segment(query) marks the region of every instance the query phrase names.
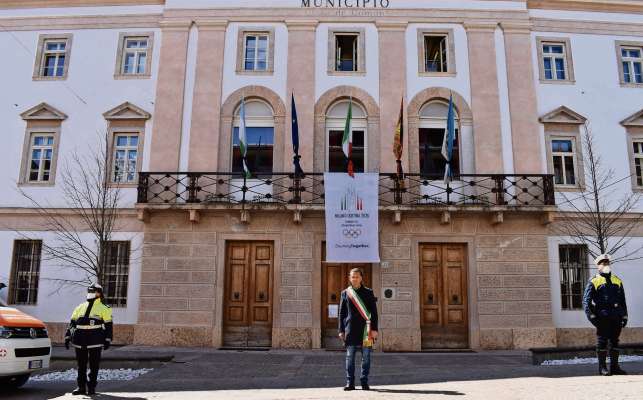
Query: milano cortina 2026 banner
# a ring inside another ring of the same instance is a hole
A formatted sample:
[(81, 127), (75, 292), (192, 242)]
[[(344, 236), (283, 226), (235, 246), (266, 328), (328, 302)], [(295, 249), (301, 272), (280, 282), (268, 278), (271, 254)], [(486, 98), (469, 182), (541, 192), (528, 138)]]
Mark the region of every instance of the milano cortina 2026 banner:
[(379, 262), (378, 223), (378, 197), (379, 175), (375, 173), (356, 174), (352, 177), (346, 173), (324, 173), (325, 198), (326, 236), (326, 261), (351, 263), (366, 262)]

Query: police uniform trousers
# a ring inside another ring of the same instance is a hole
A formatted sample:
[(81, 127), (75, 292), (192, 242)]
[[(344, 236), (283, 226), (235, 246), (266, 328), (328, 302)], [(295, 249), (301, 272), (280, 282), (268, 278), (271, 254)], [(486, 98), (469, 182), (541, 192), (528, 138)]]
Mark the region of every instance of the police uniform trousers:
[[(95, 347), (91, 348), (83, 347), (75, 349), (78, 368), (78, 373), (77, 382), (79, 387), (84, 388), (87, 383), (89, 387), (95, 387), (97, 383), (98, 372), (100, 365), (102, 347)], [(87, 367), (89, 363), (89, 382), (87, 379)]]
[(597, 330), (596, 332), (597, 338), (597, 350), (602, 351), (610, 349), (617, 349), (619, 344), (619, 338), (622, 328), (622, 318), (618, 316), (613, 316), (611, 317), (598, 317), (596, 326)]

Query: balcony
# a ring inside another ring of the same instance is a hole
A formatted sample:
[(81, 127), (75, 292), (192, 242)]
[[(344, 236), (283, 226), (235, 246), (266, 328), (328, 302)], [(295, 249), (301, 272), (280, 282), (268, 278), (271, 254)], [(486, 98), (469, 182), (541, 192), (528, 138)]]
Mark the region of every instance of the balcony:
[[(291, 173), (276, 173), (256, 176), (250, 179), (244, 179), (241, 173), (218, 172), (142, 172), (139, 174), (138, 195), (138, 209), (155, 209), (176, 208), (199, 209), (236, 208), (244, 210), (251, 209), (324, 210), (324, 173), (307, 173), (299, 177)], [(455, 176), (452, 182), (444, 183), (441, 177), (409, 173), (400, 177), (394, 173), (381, 173), (379, 180), (379, 202), (381, 210), (401, 211), (406, 210), (492, 210), (551, 211), (555, 209), (553, 175), (529, 175), (479, 174)]]

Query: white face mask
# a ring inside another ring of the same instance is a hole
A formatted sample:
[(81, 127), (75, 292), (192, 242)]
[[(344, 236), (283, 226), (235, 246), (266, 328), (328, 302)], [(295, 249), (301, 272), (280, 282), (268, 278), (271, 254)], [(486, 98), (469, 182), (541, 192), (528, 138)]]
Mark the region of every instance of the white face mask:
[(87, 297), (86, 295), (87, 300), (91, 300), (96, 298), (96, 293), (87, 293)]
[(611, 273), (611, 269), (610, 265), (601, 265), (603, 266), (599, 266), (599, 272), (606, 274), (607, 274)]

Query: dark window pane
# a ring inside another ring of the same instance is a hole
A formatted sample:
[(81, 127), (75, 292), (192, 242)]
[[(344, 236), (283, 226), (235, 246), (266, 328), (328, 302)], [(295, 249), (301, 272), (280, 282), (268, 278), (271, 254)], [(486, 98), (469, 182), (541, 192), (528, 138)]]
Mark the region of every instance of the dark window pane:
[(357, 44), (358, 36), (354, 34), (336, 35), (336, 53), (338, 57), (336, 69), (338, 71), (357, 71)]
[(575, 184), (575, 175), (573, 157), (565, 157), (565, 174), (566, 184), (572, 185)]
[(556, 67), (557, 79), (560, 80), (564, 80), (565, 78), (564, 60), (560, 58), (556, 58)]
[[(434, 179), (441, 179), (444, 175), (446, 167), (446, 161), (442, 154), (442, 148), (444, 139), (445, 129), (427, 128), (419, 128), (419, 149), (420, 167), (422, 175)], [(458, 141), (459, 133), (456, 128), (456, 133), (454, 143), (451, 164), (451, 170), (453, 175), (459, 175), (459, 146)]]
[[(246, 133), (247, 149), (246, 160), (247, 166), (253, 174), (271, 174), (273, 171), (273, 159), (274, 131), (274, 127), (246, 127)], [(232, 171), (238, 173), (243, 172), (242, 157), (239, 145), (239, 134), (238, 127), (235, 126), (233, 136), (233, 149)]]
[(28, 304), (32, 305), (36, 304), (37, 298), (39, 276), (42, 242), (38, 240), (16, 240), (14, 243), (14, 249), (12, 267), (12, 281), (10, 281), (10, 287), (9, 302), (16, 304)]
[(555, 184), (564, 184), (563, 172), (562, 161), (562, 157), (560, 156), (554, 156), (553, 158), (553, 162), (554, 174)]
[(447, 62), (447, 36), (425, 36), (424, 40), (426, 72), (448, 72)]

